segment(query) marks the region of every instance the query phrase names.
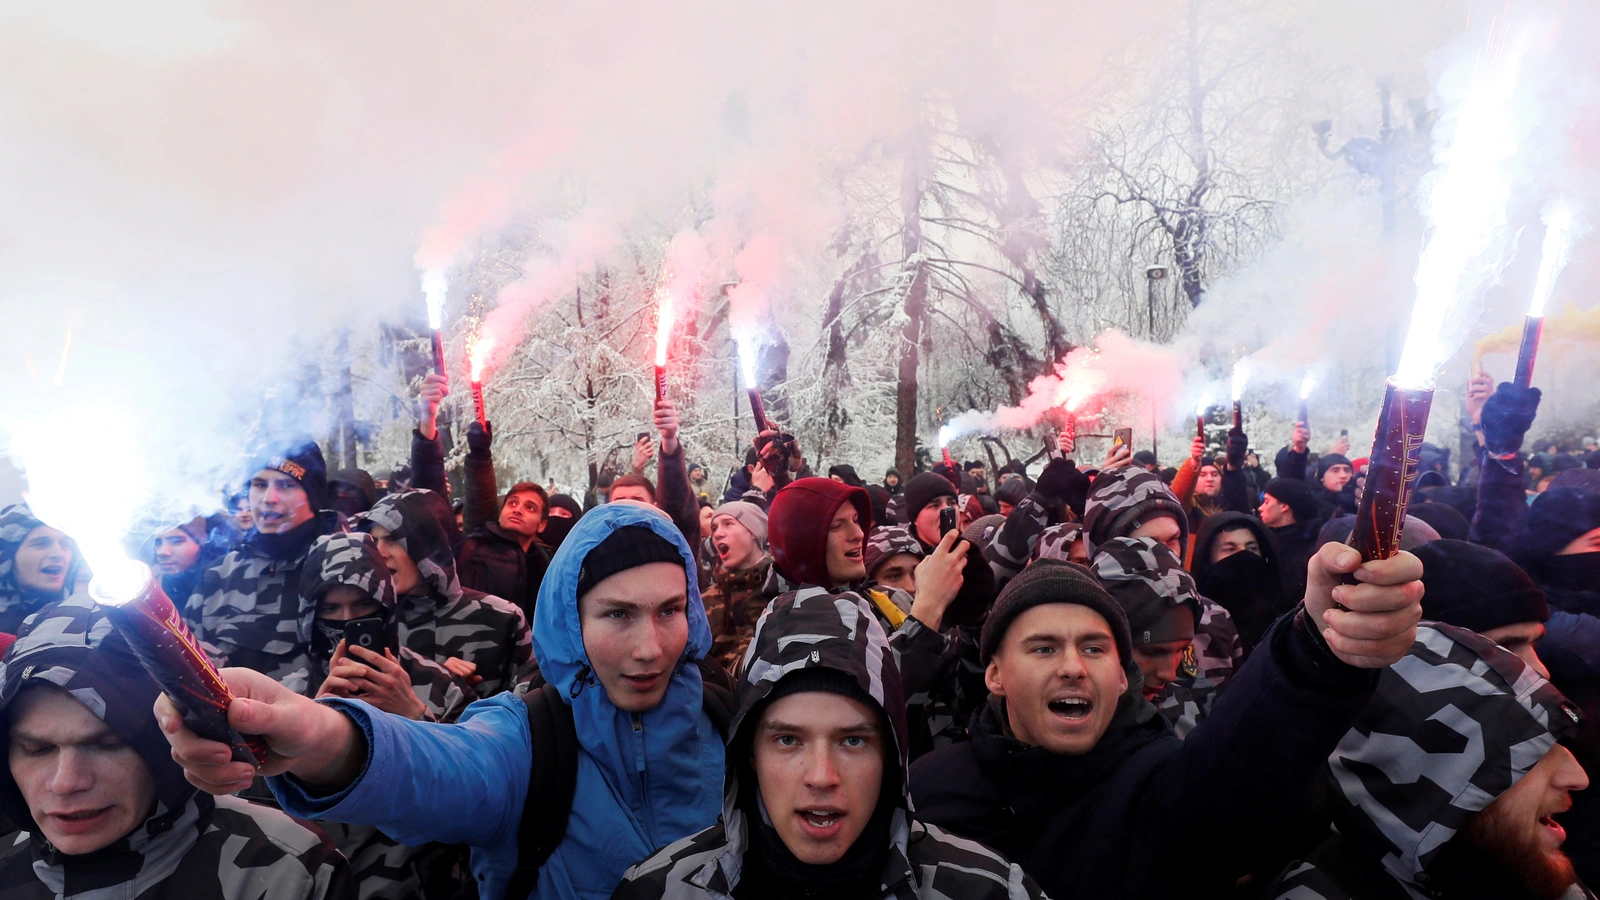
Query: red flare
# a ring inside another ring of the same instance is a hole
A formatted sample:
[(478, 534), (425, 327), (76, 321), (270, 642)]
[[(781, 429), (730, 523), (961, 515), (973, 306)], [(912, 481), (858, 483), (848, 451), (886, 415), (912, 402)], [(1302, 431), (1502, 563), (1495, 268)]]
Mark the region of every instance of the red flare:
[(1420, 457), (1434, 388), (1399, 388), (1391, 378), (1387, 383), (1364, 486), (1358, 505), (1356, 520), (1350, 543), (1366, 561), (1389, 558), (1399, 551), (1402, 531), (1413, 488), (1420, 473)]
[(201, 648), (156, 578), (150, 576), (141, 591), (131, 599), (109, 596), (92, 582), (90, 592), (145, 668), (181, 712), (186, 727), (203, 738), (232, 746), (232, 759), (260, 766), (268, 760), (268, 749), (262, 737), (241, 734), (228, 723), (227, 711), (234, 698), (224, 679)]

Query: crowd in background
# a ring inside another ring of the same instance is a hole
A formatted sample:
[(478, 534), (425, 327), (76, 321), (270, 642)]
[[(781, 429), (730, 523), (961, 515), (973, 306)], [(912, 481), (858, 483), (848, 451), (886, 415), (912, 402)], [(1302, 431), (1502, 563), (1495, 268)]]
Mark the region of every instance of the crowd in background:
[(794, 436), (765, 430), (725, 480), (687, 460), (674, 404), (659, 400), (628, 472), (607, 474), (581, 499), (497, 478), (492, 426), (470, 424), (454, 491), (436, 418), (448, 381), (432, 374), (423, 381), (407, 476), (380, 482), (361, 470), (329, 471), (314, 441), (284, 441), (250, 464), (227, 508), (143, 523), (128, 538), (235, 692), (234, 725), (266, 738), (275, 755), (259, 770), (190, 732), (82, 587), (90, 576), (72, 539), (17, 505), (0, 512), (0, 705), (6, 714), (10, 769), (0, 773), (0, 896), (258, 897), (1151, 897), (1328, 898), (1583, 897), (1600, 873), (1600, 805), (1587, 790), (1600, 739), (1600, 450), (1523, 452), (1541, 395), (1479, 375), (1468, 387), (1476, 450), (1452, 482), (1447, 453), (1426, 444), (1399, 555), (1366, 563), (1348, 546), (1367, 466), (1344, 435), (1316, 449), (1303, 422), (1267, 468), (1237, 426), (1216, 449), (1197, 438), (1176, 467), (1122, 444), (1089, 466), (1065, 435), (1038, 465), (939, 464), (868, 483), (847, 463), (814, 475)]

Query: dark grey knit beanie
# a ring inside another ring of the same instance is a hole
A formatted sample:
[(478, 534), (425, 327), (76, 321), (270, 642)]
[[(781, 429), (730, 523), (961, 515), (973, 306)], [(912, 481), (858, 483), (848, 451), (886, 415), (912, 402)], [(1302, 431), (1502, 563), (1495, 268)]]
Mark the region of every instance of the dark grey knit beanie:
[(1027, 609), (1050, 603), (1067, 603), (1085, 606), (1100, 614), (1111, 627), (1121, 662), (1125, 668), (1132, 663), (1132, 647), (1128, 621), (1124, 611), (1089, 570), (1075, 563), (1052, 559), (1040, 559), (1031, 563), (1002, 590), (993, 605), (982, 629), (980, 643), (982, 662), (987, 664), (1003, 640), (1012, 622)]

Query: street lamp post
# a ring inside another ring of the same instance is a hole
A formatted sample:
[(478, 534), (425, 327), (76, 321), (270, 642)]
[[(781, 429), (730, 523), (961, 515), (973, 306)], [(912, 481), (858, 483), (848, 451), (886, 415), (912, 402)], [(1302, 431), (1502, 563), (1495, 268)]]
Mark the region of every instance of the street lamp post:
[[(1155, 299), (1157, 282), (1165, 279), (1168, 272), (1166, 267), (1158, 265), (1151, 265), (1145, 271), (1147, 283), (1148, 325), (1147, 337), (1153, 344), (1155, 340)], [(1152, 437), (1152, 454), (1158, 455), (1158, 413), (1155, 399), (1151, 397)]]

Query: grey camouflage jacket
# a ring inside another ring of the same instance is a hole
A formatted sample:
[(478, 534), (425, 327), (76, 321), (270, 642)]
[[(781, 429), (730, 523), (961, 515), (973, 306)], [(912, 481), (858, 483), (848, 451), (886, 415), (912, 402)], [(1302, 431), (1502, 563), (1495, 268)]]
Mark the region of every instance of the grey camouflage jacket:
[[(906, 772), (909, 752), (898, 667), (871, 601), (852, 592), (831, 592), (812, 587), (778, 597), (762, 617), (742, 665), (736, 691), (737, 711), (731, 727), (733, 744), (755, 722), (750, 716), (782, 677), (805, 667), (821, 667), (847, 672), (884, 711), (894, 736), (891, 751), (899, 756), (899, 766), (885, 766), (885, 771)], [(897, 786), (884, 785), (884, 791), (894, 790), (899, 800), (889, 831), (890, 846), (882, 875), (885, 900), (1035, 900), (1044, 895), (1019, 868), (978, 843), (959, 838), (912, 818), (903, 776)], [(739, 801), (738, 753), (730, 753), (722, 819), (714, 826), (669, 845), (629, 870), (613, 895), (613, 900), (705, 900), (734, 897), (751, 845), (745, 808)]]
[(533, 656), (528, 621), (519, 607), (499, 597), (462, 588), (443, 526), (430, 508), (424, 491), (408, 491), (383, 497), (367, 512), (353, 520), (356, 527), (364, 532), (380, 526), (405, 549), (423, 576), (417, 587), (400, 597), (399, 644), (439, 664), (452, 657), (474, 664), (481, 681), (475, 687), (477, 698), (487, 698), (512, 687), (517, 670)]
[[(156, 785), (155, 810), (129, 834), (88, 856), (62, 854), (40, 835), (25, 829), (0, 842), (0, 899), (21, 900), (80, 897), (89, 900), (324, 900), (353, 896), (345, 861), (323, 833), (276, 810), (234, 797), (212, 797), (187, 784), (154, 720), (153, 705), (159, 689), (93, 601), (81, 592), (39, 611), (26, 622), (0, 669), (0, 711), (8, 707), (22, 689), (38, 682), (68, 690), (141, 756)], [(0, 807), (8, 820), (32, 827), (32, 819), (8, 768), (0, 765)]]
[[(202, 574), (195, 592), (183, 606), (183, 616), (198, 639), (219, 666), (241, 666), (262, 672), (296, 693), (306, 693), (313, 675), (309, 649), (314, 610), (302, 603), (299, 591), (300, 573), (312, 540), (307, 540), (304, 551), (280, 559), (267, 554), (260, 535), (254, 533)], [(319, 512), (317, 533), (324, 535), (345, 530), (337, 513)]]
[[(1289, 865), (1264, 896), (1286, 900), (1359, 900), (1379, 895), (1425, 900), (1435, 897), (1439, 873), (1429, 870), (1454, 835), (1475, 815), (1522, 778), (1562, 737), (1575, 731), (1580, 717), (1576, 707), (1518, 657), (1476, 633), (1447, 624), (1423, 622), (1410, 654), (1383, 672), (1374, 697), (1328, 759), (1335, 832), (1307, 858)], [(1575, 885), (1567, 897), (1591, 897), (1585, 888)]]

